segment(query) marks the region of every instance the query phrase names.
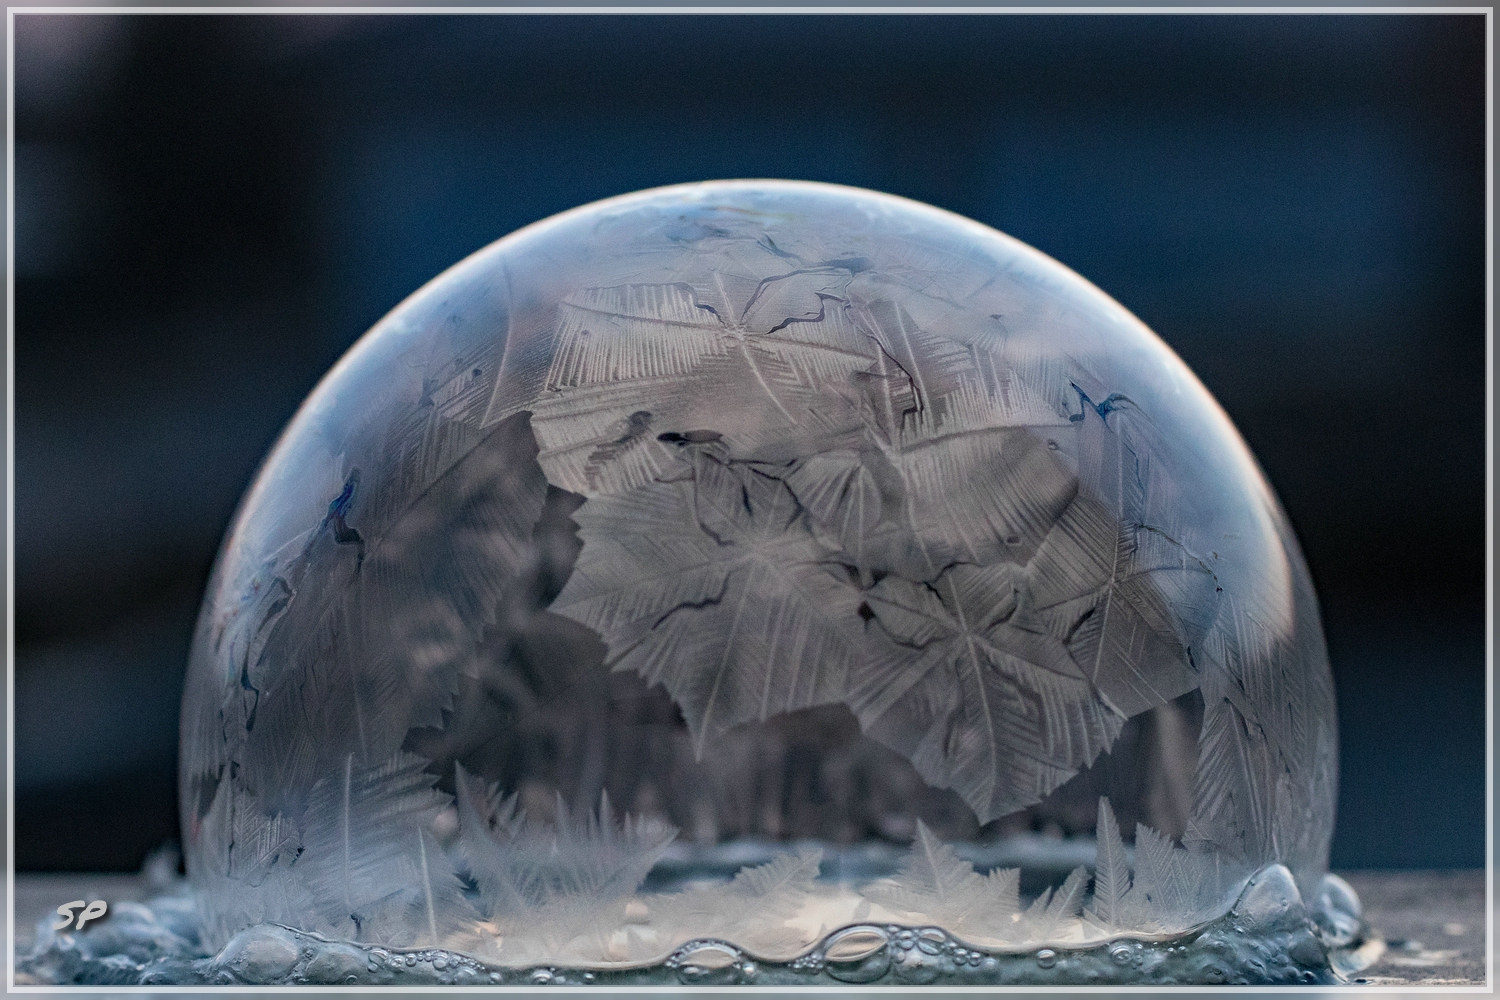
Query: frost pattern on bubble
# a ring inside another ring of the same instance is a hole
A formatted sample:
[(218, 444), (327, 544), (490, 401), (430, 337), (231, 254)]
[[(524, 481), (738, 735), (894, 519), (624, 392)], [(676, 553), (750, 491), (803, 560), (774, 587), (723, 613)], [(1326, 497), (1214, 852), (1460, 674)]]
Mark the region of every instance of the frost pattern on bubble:
[[(1325, 872), (1336, 778), (1333, 700), (1314, 595), (1284, 516), (1228, 420), (1177, 358), (1121, 307), (1041, 254), (969, 221), (883, 195), (818, 185), (748, 182), (665, 189), (586, 207), (504, 239), (434, 281), (379, 324), (321, 384), (278, 444), (227, 537), (200, 620), (184, 697), (181, 784), (187, 859), (211, 947), (266, 922), (366, 945), (442, 948), (508, 967), (626, 968), (663, 963), (694, 938), (714, 938), (764, 960), (793, 962), (843, 926), (933, 924), (989, 953), (1177, 936), (1222, 918), (1257, 871), (1282, 863), (1308, 893)], [(1127, 729), (1194, 697), (1202, 704), (1180, 829), (1137, 824), (1127, 847), (1111, 801), (1098, 799), (1095, 860), (1024, 900), (1017, 870), (979, 871), (932, 827), (942, 795), (951, 841), (1059, 795), (1093, 774)], [(870, 840), (839, 789), (812, 819), (743, 778), (755, 758), (838, 722), (851, 717), (850, 738), (821, 765), (919, 791), (911, 854), (877, 878), (824, 871), (832, 842)], [(729, 878), (656, 889), (650, 879), (687, 841), (723, 848), (758, 830), (783, 848)]]

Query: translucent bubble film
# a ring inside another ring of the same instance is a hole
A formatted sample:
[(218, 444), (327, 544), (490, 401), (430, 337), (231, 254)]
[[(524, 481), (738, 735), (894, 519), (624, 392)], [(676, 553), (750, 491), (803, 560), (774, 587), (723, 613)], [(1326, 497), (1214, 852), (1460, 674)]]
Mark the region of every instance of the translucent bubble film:
[(1359, 901), (1326, 867), (1336, 785), (1335, 706), (1315, 597), (1295, 540), (1272, 492), (1226, 416), (1178, 357), (1121, 306), (1056, 262), (994, 230), (923, 205), (857, 189), (784, 182), (723, 182), (650, 191), (588, 206), (527, 228), (465, 260), (415, 294), (356, 344), (307, 401), (265, 464), (226, 538), (198, 625), (183, 705), (180, 784), (187, 866), (218, 981), (698, 983), (1325, 982), (1358, 965)]

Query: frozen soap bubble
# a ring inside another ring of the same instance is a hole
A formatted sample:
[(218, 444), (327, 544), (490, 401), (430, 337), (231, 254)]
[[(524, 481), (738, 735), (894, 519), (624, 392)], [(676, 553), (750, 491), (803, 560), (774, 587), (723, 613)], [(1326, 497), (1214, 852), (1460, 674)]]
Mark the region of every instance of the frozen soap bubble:
[(227, 537), (199, 620), (182, 714), (181, 799), (188, 870), (221, 978), (264, 951), (288, 967), (260, 979), (317, 981), (300, 940), (346, 949), (324, 963), (373, 982), (986, 982), (1323, 980), (1360, 937), (1357, 900), (1326, 871), (1336, 779), (1335, 707), (1314, 593), (1285, 516), (1230, 421), (1176, 355), (1118, 304), (1041, 253), (971, 221), (885, 194), (804, 183), (735, 182), (665, 188), (586, 206), (510, 235), (433, 280), (364, 336), (310, 397), (270, 456)]

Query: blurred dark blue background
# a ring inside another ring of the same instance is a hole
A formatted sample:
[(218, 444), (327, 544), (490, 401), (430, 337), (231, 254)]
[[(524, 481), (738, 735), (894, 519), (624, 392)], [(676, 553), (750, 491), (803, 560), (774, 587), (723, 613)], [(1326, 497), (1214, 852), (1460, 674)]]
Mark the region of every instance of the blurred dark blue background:
[(1342, 715), (1343, 772), (1335, 866), (1482, 866), (1484, 859), (1485, 32), (1481, 16), (510, 17), (16, 16), (16, 861), (18, 868), (134, 869), (148, 849), (176, 835), (174, 772), (179, 683), (198, 599), (221, 533), (263, 454), (314, 382), (371, 323), (440, 269), (517, 227), (584, 202), (647, 186), (720, 177), (775, 176), (861, 185), (931, 202), (1012, 233), (1073, 267), (1137, 313), (1190, 363), (1240, 426), (1286, 504), (1321, 590)]

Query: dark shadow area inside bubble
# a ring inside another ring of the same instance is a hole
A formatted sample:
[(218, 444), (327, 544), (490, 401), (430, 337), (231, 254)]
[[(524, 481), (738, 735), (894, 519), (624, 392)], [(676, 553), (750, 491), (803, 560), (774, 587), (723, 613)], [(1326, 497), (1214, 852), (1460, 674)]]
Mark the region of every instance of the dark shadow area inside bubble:
[[(590, 813), (606, 792), (614, 809), (668, 824), (679, 831), (670, 853), (645, 881), (647, 891), (661, 891), (684, 880), (731, 876), (746, 864), (762, 864), (795, 843), (817, 843), (825, 849), (824, 877), (865, 880), (890, 875), (923, 822), (940, 840), (962, 847), (979, 868), (1025, 859), (1022, 890), (1029, 898), (1063, 881), (1078, 864), (1091, 864), (1099, 800), (1108, 797), (1128, 844), (1141, 822), (1180, 842), (1191, 810), (1203, 716), (1203, 695), (1195, 690), (1126, 721), (1114, 742), (1038, 803), (984, 824), (958, 793), (929, 783), (905, 756), (864, 733), (847, 705), (818, 705), (740, 725), (699, 746), (667, 689), (628, 670), (609, 670), (606, 646), (591, 628), (547, 610), (568, 582), (583, 546), (574, 515), (589, 499), (549, 484), (516, 584), (460, 671), (442, 726), (410, 730), (403, 748), (426, 759), (441, 791), (455, 793), (455, 765), (512, 796), (529, 818), (554, 823), (559, 802), (575, 817)], [(524, 431), (508, 447), (511, 462), (535, 463), (534, 434)]]
[[(908, 845), (921, 821), (945, 842), (982, 845), (1019, 837), (1039, 840), (1038, 864), (1025, 869), (1023, 890), (1033, 894), (1067, 876), (1073, 851), (1046, 851), (1048, 843), (1092, 836), (1101, 796), (1110, 799), (1127, 842), (1139, 821), (1180, 842), (1191, 807), (1204, 701), (1195, 690), (1125, 721), (1115, 741), (1040, 802), (984, 824), (956, 791), (931, 785), (906, 756), (864, 733), (849, 706), (827, 703), (733, 727), (698, 750), (680, 708), (665, 689), (630, 670), (610, 671), (606, 646), (592, 629), (547, 609), (568, 582), (583, 546), (573, 516), (588, 500), (550, 484), (532, 535), (532, 549), (515, 587), (461, 672), (442, 726), (411, 729), (402, 748), (425, 758), (440, 790), (453, 793), (455, 764), (516, 797), (530, 818), (552, 822), (559, 800), (576, 816), (594, 809), (605, 792), (614, 808), (676, 826), (682, 852), (731, 841), (772, 845), (814, 840), (827, 845)], [(511, 460), (535, 464), (535, 448), (527, 432), (510, 444)], [(860, 862), (861, 877), (890, 873), (898, 852), (870, 867)]]
[[(1195, 689), (1171, 701), (1127, 720), (1114, 744), (1038, 804), (1018, 814), (1035, 829), (1045, 829), (1053, 823), (1067, 836), (1093, 831), (1100, 796), (1109, 798), (1123, 833), (1129, 840), (1137, 823), (1144, 823), (1176, 841), (1182, 841), (1191, 812), (1198, 759), (1198, 741), (1203, 715), (1203, 694)], [(1009, 817), (997, 823), (1001, 830), (1013, 819)]]

